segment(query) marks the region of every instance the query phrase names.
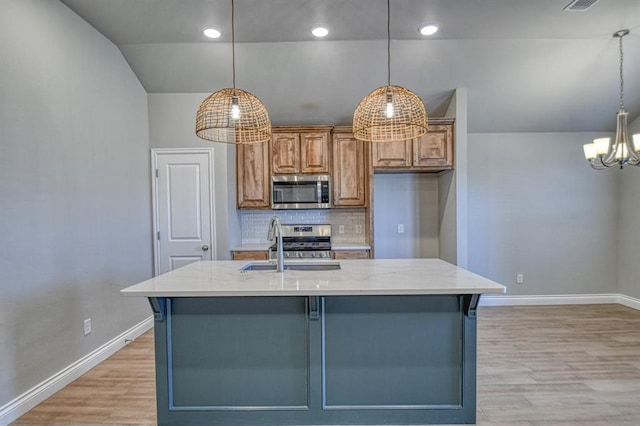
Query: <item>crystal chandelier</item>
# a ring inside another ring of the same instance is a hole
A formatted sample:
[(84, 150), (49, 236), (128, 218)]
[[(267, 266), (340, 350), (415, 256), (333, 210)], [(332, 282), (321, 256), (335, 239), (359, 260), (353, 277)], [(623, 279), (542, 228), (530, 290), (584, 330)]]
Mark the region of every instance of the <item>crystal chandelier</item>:
[(623, 52), (622, 41), (623, 37), (630, 33), (625, 29), (614, 32), (613, 37), (619, 38), (619, 45), (620, 63), (619, 67), (620, 85), (620, 108), (617, 114), (617, 125), (615, 138), (612, 144), (609, 138), (602, 138), (594, 139), (593, 143), (583, 145), (585, 157), (593, 169), (601, 170), (613, 166), (618, 166), (622, 169), (626, 165), (640, 166), (640, 134), (633, 135), (633, 145), (629, 139), (627, 123), (627, 113), (624, 108), (624, 104), (623, 91), (624, 87), (623, 72)]

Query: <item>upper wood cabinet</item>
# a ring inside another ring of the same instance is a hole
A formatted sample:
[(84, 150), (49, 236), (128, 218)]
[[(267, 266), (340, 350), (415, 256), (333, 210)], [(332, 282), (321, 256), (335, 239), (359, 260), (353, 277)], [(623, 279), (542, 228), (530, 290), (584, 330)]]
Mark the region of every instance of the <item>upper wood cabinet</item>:
[(331, 128), (325, 127), (302, 128), (290, 127), (278, 127), (273, 129), (271, 145), (271, 161), (273, 174), (329, 174), (331, 165), (330, 142)]
[(406, 141), (383, 142), (371, 142), (372, 162), (374, 168), (410, 168), (412, 165), (412, 140), (404, 140)]
[(423, 168), (451, 169), (453, 166), (453, 124), (434, 124), (429, 125), (428, 133), (419, 138), (412, 141), (413, 155), (413, 166)]
[(374, 170), (415, 171), (441, 171), (453, 168), (453, 141), (454, 137), (453, 128), (453, 119), (436, 118), (429, 120), (428, 132), (421, 137), (411, 140), (380, 143), (371, 143), (371, 157)]
[(238, 208), (270, 208), (270, 186), (269, 163), (269, 143), (259, 143), (257, 144), (238, 144), (235, 146), (236, 150), (236, 199)]
[(351, 131), (351, 127), (335, 127), (333, 135), (333, 171), (332, 175), (333, 199), (333, 207), (368, 207), (367, 186), (368, 174), (366, 156), (366, 147), (363, 141), (355, 139)]

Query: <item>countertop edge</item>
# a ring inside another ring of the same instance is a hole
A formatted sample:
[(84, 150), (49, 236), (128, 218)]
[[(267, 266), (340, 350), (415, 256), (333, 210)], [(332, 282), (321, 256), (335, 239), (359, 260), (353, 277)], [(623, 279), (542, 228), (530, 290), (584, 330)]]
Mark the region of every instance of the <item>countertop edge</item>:
[(379, 296), (402, 295), (452, 295), (475, 294), (504, 294), (506, 289), (498, 289), (494, 288), (488, 289), (471, 289), (461, 288), (454, 291), (449, 289), (435, 290), (396, 289), (382, 290), (366, 290), (362, 291), (358, 290), (322, 291), (314, 291), (310, 290), (300, 291), (279, 290), (265, 291), (248, 291), (244, 292), (232, 291), (191, 291), (187, 292), (175, 291), (164, 291), (161, 295), (157, 292), (133, 291), (120, 290), (122, 297), (270, 297), (275, 296), (292, 297), (297, 296), (301, 297), (316, 296)]

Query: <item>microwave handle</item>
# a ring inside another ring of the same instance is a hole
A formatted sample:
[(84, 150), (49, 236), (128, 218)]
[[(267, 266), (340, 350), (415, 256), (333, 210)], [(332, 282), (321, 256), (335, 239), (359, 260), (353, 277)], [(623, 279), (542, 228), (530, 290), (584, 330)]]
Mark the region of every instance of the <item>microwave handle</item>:
[(322, 183), (321, 181), (317, 181), (317, 202), (320, 203), (322, 202)]

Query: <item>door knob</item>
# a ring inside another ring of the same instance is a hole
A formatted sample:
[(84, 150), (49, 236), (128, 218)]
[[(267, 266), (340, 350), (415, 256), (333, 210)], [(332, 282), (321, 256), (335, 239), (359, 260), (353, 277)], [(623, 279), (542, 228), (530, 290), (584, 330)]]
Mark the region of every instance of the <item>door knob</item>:
[(208, 251), (209, 250), (209, 246), (205, 244), (206, 245), (204, 245), (200, 248), (204, 251)]

